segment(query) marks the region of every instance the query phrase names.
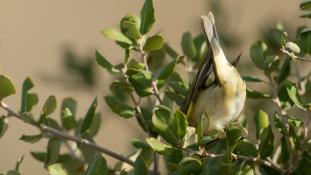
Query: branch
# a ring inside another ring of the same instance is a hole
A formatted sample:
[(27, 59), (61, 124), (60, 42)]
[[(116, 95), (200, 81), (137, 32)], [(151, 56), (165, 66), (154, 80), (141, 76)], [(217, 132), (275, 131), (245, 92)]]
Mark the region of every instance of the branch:
[(276, 85), (275, 85), (273, 80), (271, 74), (269, 74), (267, 75), (269, 82), (270, 86), (272, 90), (272, 100), (274, 103), (278, 112), (285, 124), (285, 129), (284, 131), (287, 148), (289, 156), (289, 166), (287, 172), (293, 168), (293, 154), (292, 156), (290, 149), (291, 151), (291, 144), (289, 138), (289, 126), (287, 117), (287, 113), (286, 110), (283, 109), (281, 105), (280, 100), (277, 94), (277, 89)]
[[(32, 125), (36, 127), (43, 131), (47, 132), (52, 135), (58, 138), (66, 140), (70, 140), (84, 145), (94, 149), (95, 150), (103, 153), (116, 159), (126, 163), (132, 166), (136, 165), (135, 164), (133, 161), (122, 155), (116, 153), (112, 151), (94, 143), (86, 139), (76, 136), (70, 135), (66, 133), (62, 132), (58, 130), (42, 124), (40, 126), (34, 125)], [(13, 116), (20, 120), (21, 120), (21, 118), (20, 114), (12, 109), (6, 104), (4, 102), (0, 102), (0, 107), (7, 111), (8, 113), (8, 115)]]
[[(156, 80), (152, 80), (151, 85), (153, 90), (153, 94), (157, 99), (160, 102), (158, 103), (162, 103), (162, 101), (160, 97), (159, 91), (157, 87), (157, 83)], [(143, 62), (145, 66), (147, 71), (149, 71), (149, 67), (147, 63), (147, 55), (140, 46), (139, 51), (140, 55)]]
[(292, 59), (294, 60), (297, 59), (302, 61), (311, 62), (311, 58), (306, 58), (300, 57), (296, 55), (292, 52), (287, 51), (285, 48), (281, 48), (280, 51), (287, 55)]
[[(262, 159), (258, 157), (253, 157), (241, 155), (233, 154), (233, 153), (231, 154), (234, 159), (239, 160), (249, 161), (260, 164), (267, 166), (274, 169), (282, 174), (284, 174), (287, 172), (281, 168), (277, 165), (271, 161)], [(225, 155), (223, 154), (218, 154), (206, 153), (206, 156), (212, 158), (217, 158), (222, 157)]]

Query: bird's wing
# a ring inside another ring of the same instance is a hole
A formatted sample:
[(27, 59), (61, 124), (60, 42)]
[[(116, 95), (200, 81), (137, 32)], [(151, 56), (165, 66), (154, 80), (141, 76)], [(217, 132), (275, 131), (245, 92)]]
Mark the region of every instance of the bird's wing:
[(196, 99), (197, 95), (200, 90), (201, 89), (205, 88), (205, 83), (212, 71), (212, 59), (213, 55), (212, 53), (212, 49), (209, 47), (206, 55), (204, 59), (201, 61), (200, 66), (192, 82), (190, 91), (188, 93), (180, 109), (184, 114), (188, 114), (189, 112), (189, 108), (192, 102)]
[(208, 45), (208, 50), (206, 55), (204, 59), (202, 60), (199, 68), (196, 75), (193, 80), (190, 91), (188, 93), (183, 103), (180, 108), (183, 113), (188, 114), (189, 114), (189, 108), (191, 107), (191, 103), (195, 100), (200, 90), (206, 88), (205, 83), (208, 78), (212, 72), (213, 70), (213, 58), (214, 56), (212, 48), (210, 45), (210, 41), (213, 37), (214, 38), (218, 41), (218, 36), (216, 30), (214, 18), (211, 12), (206, 16), (202, 16), (202, 28), (204, 32)]

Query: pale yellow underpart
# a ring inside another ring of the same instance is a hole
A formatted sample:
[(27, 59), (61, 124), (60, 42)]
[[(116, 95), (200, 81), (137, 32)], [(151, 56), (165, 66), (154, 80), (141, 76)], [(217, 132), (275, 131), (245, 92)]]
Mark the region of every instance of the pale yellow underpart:
[(223, 85), (215, 85), (201, 91), (192, 106), (192, 109), (189, 115), (189, 125), (196, 127), (201, 118), (202, 115), (206, 116), (206, 120), (204, 120), (203, 126), (202, 130), (204, 134), (211, 134), (217, 131), (223, 130), (229, 123), (237, 119), (244, 107), (246, 96), (246, 86), (244, 81), (242, 80), (237, 71), (232, 65), (226, 66), (227, 72), (229, 76), (223, 77)]

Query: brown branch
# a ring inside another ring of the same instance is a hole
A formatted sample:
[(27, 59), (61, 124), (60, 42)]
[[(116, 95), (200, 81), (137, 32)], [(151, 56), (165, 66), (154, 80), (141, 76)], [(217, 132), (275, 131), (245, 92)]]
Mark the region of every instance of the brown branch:
[(277, 87), (274, 82), (272, 78), (271, 74), (269, 74), (267, 75), (272, 92), (272, 101), (273, 101), (280, 116), (281, 116), (285, 126), (285, 130), (284, 131), (287, 148), (289, 156), (289, 166), (287, 172), (293, 168), (293, 156), (291, 153), (291, 144), (289, 138), (289, 125), (287, 117), (287, 111), (283, 109), (281, 105), (280, 100), (277, 93)]
[[(160, 96), (159, 91), (157, 87), (157, 82), (156, 80), (152, 80), (151, 85), (151, 86), (153, 90), (153, 94), (157, 99), (160, 102), (158, 103), (162, 103), (161, 97)], [(149, 67), (147, 61), (147, 55), (142, 49), (142, 47), (139, 51), (141, 58), (144, 64), (147, 71), (149, 71)]]
[[(241, 155), (233, 154), (233, 153), (231, 154), (234, 159), (239, 160), (249, 161), (252, 162), (264, 165), (274, 169), (282, 174), (284, 174), (287, 172), (281, 168), (273, 162), (269, 160), (265, 160), (258, 157), (253, 157)], [(223, 157), (225, 155), (223, 154), (218, 154), (206, 153), (206, 157), (215, 158)]]
[[(79, 143), (94, 149), (95, 150), (103, 153), (116, 159), (129, 164), (129, 165), (134, 166), (135, 164), (133, 161), (122, 155), (116, 153), (110, 150), (88, 140), (77, 136), (70, 135), (66, 133), (60, 131), (45, 125), (41, 124), (40, 126), (36, 125), (32, 125), (43, 131), (47, 132), (52, 135), (56, 137), (61, 139), (75, 141), (73, 142)], [(16, 117), (16, 118), (21, 120), (21, 118), (20, 114), (12, 109), (6, 104), (4, 102), (0, 102), (0, 107), (7, 111), (8, 113), (8, 115)]]

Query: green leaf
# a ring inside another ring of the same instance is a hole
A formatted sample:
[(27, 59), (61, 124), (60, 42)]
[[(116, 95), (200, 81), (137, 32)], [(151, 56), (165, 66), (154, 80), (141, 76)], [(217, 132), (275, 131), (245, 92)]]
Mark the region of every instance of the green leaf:
[(4, 98), (11, 95), (15, 94), (16, 92), (14, 85), (12, 81), (9, 77), (7, 77), (4, 75), (0, 75), (0, 88), (1, 86), (0, 95), (0, 101)]
[(301, 161), (300, 161), (298, 166), (293, 173), (293, 174), (302, 175), (307, 174), (311, 174), (311, 155), (310, 151), (306, 151), (304, 152), (303, 153), (302, 157)]
[(154, 11), (153, 2), (152, 0), (145, 0), (145, 1), (140, 13), (141, 22), (140, 29), (140, 33), (144, 35), (145, 34), (150, 31), (151, 28), (155, 21)]
[(260, 41), (256, 41), (256, 42), (252, 44), (250, 49), (250, 53), (252, 60), (252, 61), (257, 67), (261, 69), (265, 69), (266, 68), (265, 59), (266, 53), (268, 48), (266, 44), (264, 42)]
[(270, 126), (269, 126), (265, 128), (264, 129), (260, 137), (259, 153), (261, 158), (266, 158), (272, 154), (274, 147), (274, 136), (272, 130)]
[(24, 155), (22, 155), (17, 161), (15, 166), (15, 170), (18, 171), (19, 171), (20, 166), (22, 163), (24, 159)]
[(68, 175), (68, 173), (66, 169), (64, 168), (62, 164), (58, 163), (56, 164), (55, 164), (48, 166), (48, 171), (50, 175)]
[(100, 113), (96, 113), (92, 123), (88, 130), (88, 134), (93, 137), (95, 137), (100, 129), (101, 123), (101, 115)]
[(87, 132), (87, 131), (90, 127), (92, 123), (95, 116), (96, 109), (97, 105), (97, 98), (95, 98), (89, 108), (84, 118), (83, 119), (80, 129), (80, 133), (84, 133)]
[(254, 118), (255, 119), (256, 131), (256, 138), (259, 139), (262, 132), (265, 127), (266, 129), (269, 125), (269, 118), (268, 114), (261, 110), (259, 110), (256, 114)]
[(289, 75), (291, 70), (290, 64), (290, 60), (287, 58), (286, 58), (281, 68), (277, 81), (279, 83), (283, 82)]
[(300, 47), (305, 53), (311, 54), (311, 29), (307, 28), (306, 28), (302, 30), (300, 34), (301, 41), (300, 44), (301, 44)]
[(145, 162), (141, 156), (140, 156), (136, 159), (135, 163), (133, 175), (143, 175), (148, 174), (148, 168)]
[(282, 136), (280, 139), (281, 147), (281, 151), (279, 160), (280, 159), (283, 163), (284, 161), (284, 163), (289, 161), (289, 156), (288, 152), (289, 154), (287, 143), (285, 136)]
[(311, 18), (311, 13), (306, 13), (306, 14), (299, 16), (302, 18)]
[(38, 102), (38, 98), (37, 94), (33, 93), (29, 93), (28, 91), (32, 89), (35, 86), (30, 78), (31, 77), (27, 77), (23, 83), (22, 90), (21, 111), (20, 109), (21, 114), (22, 113), (31, 111), (34, 105), (35, 106)]
[(62, 125), (64, 129), (69, 130), (73, 129), (77, 126), (77, 122), (75, 118), (76, 117), (77, 101), (74, 99), (70, 97), (63, 99), (62, 103), (61, 112), (61, 119)]
[(141, 36), (139, 30), (140, 26), (140, 22), (141, 22), (139, 17), (135, 15), (128, 15), (124, 17), (123, 17), (120, 24), (121, 29), (122, 33), (126, 35), (129, 38), (134, 40), (134, 41), (140, 38)]
[(232, 152), (235, 147), (238, 143), (241, 138), (241, 128), (235, 127), (230, 127), (226, 133), (226, 137), (228, 146), (230, 147), (229, 151)]
[(158, 35), (155, 35), (151, 37), (147, 38), (147, 39), (144, 45), (143, 50), (147, 52), (149, 52), (161, 49), (163, 47), (164, 41), (162, 36), (157, 34)]
[(280, 60), (278, 56), (276, 55), (272, 55), (274, 56), (270, 56), (272, 61), (271, 62), (268, 66), (266, 70), (265, 69), (265, 74), (270, 74), (275, 71), (279, 70)]
[(181, 44), (183, 52), (187, 57), (191, 59), (192, 59), (193, 57), (194, 59), (197, 54), (197, 53), (192, 36), (190, 32), (187, 32), (183, 34)]
[(105, 29), (100, 32), (104, 35), (104, 36), (108, 38), (116, 41), (126, 45), (132, 45), (132, 41), (120, 32), (114, 29), (108, 28), (110, 29)]
[[(81, 152), (84, 158), (85, 161), (86, 159), (86, 162), (91, 163), (94, 158), (94, 157), (98, 152), (99, 151), (95, 150), (92, 148), (83, 144), (79, 143), (77, 145), (78, 148)], [(82, 133), (80, 136), (85, 139), (89, 142), (96, 144), (95, 143), (95, 142), (91, 135), (90, 135), (87, 133)]]
[(148, 96), (152, 94), (153, 92), (152, 87), (151, 89), (152, 75), (150, 71), (140, 70), (136, 70), (136, 73), (135, 73), (131, 75), (130, 74), (129, 81), (133, 86), (138, 95), (142, 97)]
[(299, 127), (303, 125), (304, 123), (302, 120), (296, 117), (291, 116), (287, 116), (288, 118), (288, 122), (295, 127)]
[(54, 96), (49, 96), (44, 105), (41, 113), (42, 116), (47, 116), (51, 114), (56, 110), (57, 104), (56, 97)]
[(97, 63), (111, 73), (118, 73), (121, 71), (119, 70), (112, 65), (106, 58), (102, 56), (100, 52), (96, 51), (95, 54)]
[(236, 164), (233, 168), (234, 172), (232, 172), (232, 174), (237, 175), (255, 175), (255, 173), (252, 166), (251, 166), (246, 163), (242, 163), (240, 164)]
[(183, 103), (183, 101), (185, 97), (181, 95), (174, 92), (169, 91), (165, 91), (165, 95), (172, 101), (174, 102), (179, 106), (181, 106)]
[(151, 147), (148, 145), (148, 144), (141, 140), (137, 139), (132, 139), (131, 142), (134, 147), (140, 149), (146, 149)]
[(311, 1), (310, 0), (306, 0), (300, 4), (301, 11), (302, 10), (311, 10)]
[(187, 92), (188, 92), (188, 88), (186, 84), (184, 82), (176, 81), (170, 81), (169, 84), (170, 86), (174, 91), (175, 92), (178, 94), (181, 94), (182, 96), (186, 96)]
[(159, 105), (161, 106), (157, 106), (154, 110), (154, 113), (152, 119), (153, 126), (154, 126), (156, 130), (161, 136), (163, 138), (169, 143), (170, 143), (175, 146), (179, 144), (180, 144), (185, 133), (184, 128), (183, 128), (186, 121), (184, 121), (180, 113), (176, 114), (177, 116), (173, 115), (169, 108)]
[(304, 106), (303, 105), (300, 101), (298, 97), (299, 95), (296, 87), (292, 84), (288, 86), (286, 86), (286, 89), (289, 97), (295, 105), (299, 108), (303, 110), (305, 110)]
[(9, 170), (11, 171), (8, 171), (6, 175), (21, 175), (18, 171), (14, 170)]
[(42, 152), (30, 152), (33, 158), (41, 162), (45, 162), (47, 154), (48, 153)]
[(243, 141), (239, 143), (236, 147), (234, 151), (234, 153), (238, 154), (239, 155), (249, 156), (253, 157), (257, 157), (257, 150), (255, 146), (249, 142), (247, 141)]
[(92, 161), (89, 165), (85, 173), (83, 174), (86, 175), (108, 175), (108, 169), (109, 171), (106, 160), (101, 156), (101, 153), (97, 153), (94, 157)]
[(147, 138), (146, 142), (147, 140), (147, 142), (153, 150), (160, 154), (170, 154), (173, 148), (173, 147), (164, 143), (163, 143), (156, 139), (151, 137), (152, 138)]
[(242, 78), (244, 81), (257, 83), (258, 82), (264, 82), (262, 80), (256, 77), (252, 76), (243, 76)]
[(117, 92), (116, 93), (120, 92), (124, 92), (128, 93), (133, 91), (134, 90), (132, 86), (127, 82), (115, 80), (115, 82), (114, 80), (110, 86), (110, 90), (113, 92)]
[(104, 97), (106, 102), (112, 111), (118, 114), (122, 117), (127, 118), (133, 117), (135, 114), (135, 110), (131, 107), (122, 102), (115, 97), (113, 96), (106, 96)]
[(199, 174), (202, 170), (202, 163), (199, 159), (190, 157), (184, 157), (180, 163), (179, 162), (179, 166), (176, 171), (175, 171), (170, 175), (184, 175), (195, 174)]
[(38, 134), (36, 135), (22, 135), (20, 139), (20, 140), (24, 141), (28, 143), (35, 143), (39, 141), (40, 141), (43, 136), (42, 134)]
[(156, 78), (160, 80), (164, 80), (170, 76), (174, 70), (176, 64), (176, 60), (173, 60), (162, 68), (160, 70), (158, 73)]
[(0, 119), (0, 138), (4, 135), (7, 130), (8, 126), (8, 120), (6, 116), (1, 116)]
[(57, 162), (59, 156), (61, 143), (61, 140), (57, 138), (53, 137), (49, 139), (47, 149), (47, 155), (45, 161), (45, 165), (46, 167), (53, 164)]
[(193, 40), (194, 40), (194, 43), (197, 53), (195, 60), (195, 62), (197, 62), (205, 55), (207, 50), (206, 47), (205, 37), (203, 33), (199, 33)]
[(187, 120), (187, 116), (183, 113), (181, 111), (177, 110), (175, 113), (175, 118), (178, 123), (178, 129), (177, 136), (182, 139), (186, 135), (188, 123)]
[(178, 53), (171, 47), (170, 47), (168, 43), (165, 43), (164, 46), (164, 48), (166, 52), (170, 57), (174, 58), (174, 59), (178, 57)]
[(270, 98), (272, 97), (268, 94), (253, 90), (249, 89), (247, 89), (246, 94), (247, 94), (247, 98), (255, 99)]

